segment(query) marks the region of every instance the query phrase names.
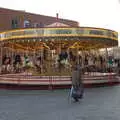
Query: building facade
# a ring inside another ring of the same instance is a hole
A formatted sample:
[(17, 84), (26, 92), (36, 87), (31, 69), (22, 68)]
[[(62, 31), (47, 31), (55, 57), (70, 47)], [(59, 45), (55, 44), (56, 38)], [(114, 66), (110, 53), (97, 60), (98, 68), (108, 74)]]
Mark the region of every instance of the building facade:
[(0, 8), (0, 32), (13, 29), (28, 28), (41, 28), (43, 27), (51, 24), (57, 22), (65, 24), (71, 27), (78, 27), (79, 25), (80, 24), (76, 21), (69, 20), (65, 19), (58, 19), (55, 17), (48, 16), (36, 14), (30, 13), (24, 11), (20, 11), (3, 8)]

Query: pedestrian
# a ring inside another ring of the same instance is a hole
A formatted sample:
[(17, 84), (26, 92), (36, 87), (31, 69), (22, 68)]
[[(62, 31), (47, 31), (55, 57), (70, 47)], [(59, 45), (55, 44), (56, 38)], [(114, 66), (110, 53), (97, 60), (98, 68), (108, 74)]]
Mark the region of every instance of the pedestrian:
[(76, 102), (80, 100), (79, 99), (83, 98), (84, 88), (83, 84), (82, 75), (83, 74), (82, 71), (82, 67), (78, 64), (73, 67), (72, 76), (72, 84), (71, 93), (71, 97), (73, 97)]

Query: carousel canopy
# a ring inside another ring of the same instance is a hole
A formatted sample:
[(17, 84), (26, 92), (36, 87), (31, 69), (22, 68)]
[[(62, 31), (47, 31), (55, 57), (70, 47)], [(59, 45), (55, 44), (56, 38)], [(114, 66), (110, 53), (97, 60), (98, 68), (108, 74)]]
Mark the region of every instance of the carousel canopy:
[(69, 25), (62, 23), (58, 22), (54, 22), (56, 23), (53, 23), (49, 25), (45, 26), (46, 27), (71, 27)]

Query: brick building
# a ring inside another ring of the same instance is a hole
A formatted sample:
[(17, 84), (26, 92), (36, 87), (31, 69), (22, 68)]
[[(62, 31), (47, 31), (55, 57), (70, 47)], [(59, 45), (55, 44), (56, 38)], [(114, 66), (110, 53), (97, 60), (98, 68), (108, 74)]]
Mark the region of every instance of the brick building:
[(49, 25), (56, 22), (56, 21), (67, 25), (73, 27), (77, 27), (79, 26), (78, 22), (70, 20), (64, 19), (56, 19), (56, 17), (54, 17), (42, 15), (30, 13), (24, 11), (14, 10), (4, 8), (0, 8), (0, 32), (3, 31), (14, 29), (21, 28), (30, 28), (39, 27), (37, 28), (43, 27), (47, 25)]

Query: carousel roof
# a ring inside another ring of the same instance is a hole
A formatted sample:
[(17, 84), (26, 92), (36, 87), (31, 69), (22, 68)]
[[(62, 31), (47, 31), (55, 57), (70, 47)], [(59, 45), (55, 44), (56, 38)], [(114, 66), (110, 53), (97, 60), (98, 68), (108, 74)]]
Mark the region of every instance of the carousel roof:
[(62, 23), (58, 22), (54, 22), (56, 23), (53, 23), (49, 25), (45, 26), (46, 27), (71, 27), (69, 25)]

